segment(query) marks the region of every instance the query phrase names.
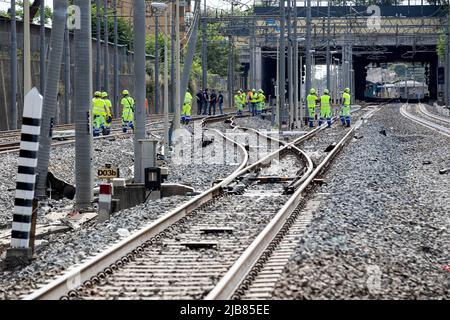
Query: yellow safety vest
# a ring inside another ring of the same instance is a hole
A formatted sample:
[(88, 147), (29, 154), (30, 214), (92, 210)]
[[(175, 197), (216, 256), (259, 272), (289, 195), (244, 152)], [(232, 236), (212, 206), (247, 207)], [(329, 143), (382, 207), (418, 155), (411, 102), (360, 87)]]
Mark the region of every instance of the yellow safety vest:
[(105, 104), (107, 108), (107, 115), (110, 116), (111, 116), (112, 103), (111, 102), (109, 99), (104, 99)]
[(250, 101), (252, 102), (250, 103), (257, 103), (258, 101), (258, 93), (253, 93)]
[(185, 97), (184, 104), (189, 104), (189, 106), (192, 102), (192, 95), (188, 92), (186, 92)]
[(132, 108), (133, 110), (135, 103), (135, 102), (133, 98), (128, 96), (129, 97), (124, 97), (121, 101), (121, 105), (125, 108)]
[(309, 94), (307, 97), (307, 104), (309, 109), (314, 109), (316, 106), (317, 96), (315, 95)]
[(342, 98), (343, 96), (343, 102), (344, 106), (350, 106), (351, 102), (351, 95), (347, 93), (343, 93)]
[(322, 95), (321, 98), (321, 108), (325, 110), (330, 110), (330, 101), (331, 97), (328, 95)]
[(93, 115), (102, 116), (106, 116), (107, 114), (107, 108), (104, 100), (100, 98), (95, 98), (92, 100), (93, 106)]

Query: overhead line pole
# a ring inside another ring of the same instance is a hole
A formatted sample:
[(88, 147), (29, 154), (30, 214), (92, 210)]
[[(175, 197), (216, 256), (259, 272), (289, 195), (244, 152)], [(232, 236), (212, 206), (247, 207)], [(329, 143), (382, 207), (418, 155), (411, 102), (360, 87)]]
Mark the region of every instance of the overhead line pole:
[(298, 20), (297, 1), (293, 0), (294, 12), (294, 24), (293, 22), (294, 30), (293, 34), (294, 40), (293, 38), (294, 56), (294, 80), (293, 78), (294, 86), (294, 118), (297, 128), (301, 127), (300, 126), (299, 115), (299, 83), (301, 83), (301, 79), (299, 82), (299, 65), (298, 42), (298, 34), (297, 30), (298, 24)]
[(292, 5), (291, 0), (287, 0), (287, 7), (288, 11), (287, 16), (288, 16), (287, 23), (287, 27), (288, 39), (287, 43), (288, 47), (288, 60), (287, 58), (288, 64), (288, 104), (289, 102), (288, 109), (289, 114), (288, 117), (288, 126), (290, 130), (294, 121), (294, 111), (293, 107), (294, 103), (294, 88), (293, 84), (294, 80), (294, 66), (293, 62), (292, 29)]
[(64, 39), (64, 104), (65, 108), (64, 113), (64, 123), (69, 123), (71, 119), (70, 118), (70, 112), (71, 110), (70, 105), (71, 83), (70, 79), (71, 69), (71, 64), (70, 55), (71, 57), (70, 48), (70, 37), (69, 30), (66, 23)]
[(331, 26), (330, 27), (331, 14), (330, 1), (328, 1), (327, 20), (327, 39), (326, 60), (326, 75), (327, 83), (326, 85), (328, 90), (331, 90), (331, 70), (330, 66), (331, 58), (330, 44)]
[(76, 157), (75, 161), (76, 201), (76, 206), (77, 210), (84, 210), (90, 208), (93, 196), (92, 152), (92, 144), (93, 138), (92, 134), (91, 99), (93, 88), (92, 69), (92, 51), (91, 28), (91, 5), (90, 1), (84, 0), (74, 0), (74, 4), (79, 6), (81, 15), (80, 20), (81, 28), (74, 31), (75, 57), (75, 84), (74, 105), (77, 106), (75, 110), (75, 151)]
[(159, 73), (160, 75), (159, 66), (159, 43), (158, 39), (159, 33), (159, 25), (158, 14), (155, 10), (154, 16), (155, 22), (155, 74), (154, 72), (155, 80), (155, 97), (154, 101), (155, 105), (155, 113), (158, 114), (159, 100), (159, 93), (160, 89), (159, 84)]
[(204, 0), (204, 9), (203, 13), (202, 30), (202, 82), (203, 90), (207, 88), (208, 84), (207, 83), (207, 23), (206, 19), (207, 15), (207, 11), (206, 0)]
[[(67, 0), (62, 0), (54, 2), (53, 20), (52, 31), (50, 41), (50, 60), (49, 60), (45, 92), (44, 96), (41, 129), (41, 133), (39, 142), (40, 146), (38, 154), (36, 193), (37, 198), (46, 198), (46, 188), (51, 146), (53, 125), (56, 112), (58, 91), (62, 60), (67, 8)], [(84, 78), (89, 75), (83, 74)]]
[(141, 172), (142, 155), (139, 141), (145, 139), (145, 106), (146, 84), (146, 50), (145, 46), (146, 38), (146, 11), (145, 0), (134, 0), (134, 56), (135, 90), (136, 102), (135, 115), (136, 125), (134, 139), (134, 183), (143, 183), (143, 172)]
[(285, 48), (285, 26), (286, 22), (285, 7), (285, 0), (280, 0), (280, 36), (279, 65), (280, 63), (279, 72), (279, 81), (278, 88), (279, 86), (280, 113), (278, 117), (279, 122), (278, 125), (280, 131), (282, 130), (283, 118), (285, 107), (285, 79), (286, 81), (285, 74), (285, 53), (286, 55)]
[(11, 71), (10, 69), (11, 77), (11, 81), (10, 104), (10, 118), (9, 129), (13, 130), (17, 129), (17, 119), (18, 115), (17, 104), (17, 37), (16, 14), (16, 0), (11, 0)]
[(42, 94), (45, 90), (45, 80), (46, 58), (45, 34), (45, 0), (41, 0), (40, 5), (40, 91)]
[(101, 4), (101, 0), (96, 0), (96, 54), (96, 78), (95, 89), (96, 91), (101, 90), (101, 62), (102, 64), (101, 57)]
[(108, 1), (104, 0), (103, 0), (104, 8), (104, 13), (103, 11), (104, 19), (104, 71), (104, 91), (109, 92), (109, 47), (108, 49), (109, 43), (109, 33), (108, 12)]
[[(305, 55), (306, 59), (305, 64), (306, 71), (305, 72), (305, 95), (308, 95), (311, 88), (312, 88), (311, 67), (311, 31), (312, 33), (311, 27), (312, 29), (311, 22), (312, 18), (311, 17), (311, 0), (307, 0), (307, 6), (306, 11), (307, 15), (306, 20), (306, 50)], [(305, 105), (305, 117), (308, 118), (309, 116), (309, 111), (307, 107)]]
[(24, 65), (24, 84), (23, 88), (24, 92), (23, 96), (25, 97), (32, 88), (31, 69), (31, 49), (30, 44), (31, 46), (30, 39), (30, 4), (29, 0), (23, 0), (24, 10), (24, 35), (23, 33), (24, 39), (23, 53)]
[(117, 118), (119, 115), (119, 66), (118, 43), (118, 23), (117, 4), (117, 0), (113, 0), (114, 27), (114, 73), (113, 96), (114, 94), (113, 100), (114, 106), (113, 105), (114, 113), (114, 114)]
[(175, 121), (173, 121), (173, 126), (175, 130), (180, 128), (181, 110), (180, 111), (181, 105), (181, 77), (180, 54), (180, 49), (181, 51), (180, 44), (180, 0), (176, 0), (176, 15), (175, 20), (176, 18), (175, 39), (175, 58), (176, 78), (175, 83), (176, 81), (176, 97), (175, 108), (174, 113)]

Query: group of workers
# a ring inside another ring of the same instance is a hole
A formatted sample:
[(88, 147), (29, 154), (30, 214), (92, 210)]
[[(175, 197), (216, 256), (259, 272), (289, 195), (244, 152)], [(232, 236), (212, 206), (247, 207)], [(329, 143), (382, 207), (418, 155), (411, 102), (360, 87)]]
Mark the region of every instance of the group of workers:
[(238, 91), (234, 97), (235, 108), (237, 109), (237, 114), (242, 115), (244, 109), (247, 104), (248, 109), (252, 116), (256, 116), (261, 115), (265, 107), (266, 97), (262, 88), (257, 91), (254, 89), (247, 92), (247, 93), (242, 90), (238, 90)]
[[(312, 88), (307, 98), (307, 104), (309, 116), (309, 125), (312, 129), (315, 123), (316, 109), (316, 105), (318, 101), (320, 104), (319, 127), (327, 120), (328, 127), (330, 128), (332, 124), (332, 118), (333, 116), (331, 104), (331, 97), (328, 89), (325, 89), (322, 96), (319, 98), (314, 88)], [(342, 105), (339, 111), (339, 115), (341, 122), (342, 126), (351, 127), (351, 121), (350, 110), (351, 100), (350, 89), (346, 88), (342, 95)]]
[[(95, 138), (101, 134), (105, 135), (109, 135), (111, 131), (112, 118), (112, 105), (107, 92), (96, 91), (92, 100), (93, 110), (93, 134)], [(331, 127), (333, 114), (332, 110), (330, 93), (328, 89), (325, 89), (322, 96), (318, 97), (316, 90), (312, 88), (309, 93), (306, 100), (309, 114), (309, 126), (313, 128), (315, 124), (316, 111), (317, 103), (320, 103), (319, 126), (321, 126), (326, 120), (328, 127)], [(266, 99), (263, 89), (258, 90), (254, 89), (247, 92), (239, 89), (234, 97), (234, 103), (238, 115), (242, 115), (246, 105), (253, 116), (261, 115), (265, 107)], [(121, 103), (122, 107), (122, 132), (127, 133), (129, 129), (134, 130), (134, 124), (135, 102), (127, 90), (123, 90)], [(350, 108), (351, 100), (350, 89), (346, 88), (342, 95), (342, 105), (339, 112), (340, 119), (343, 126), (350, 127), (351, 123)], [(181, 124), (188, 125), (191, 119), (191, 111), (193, 98), (189, 91), (186, 91), (181, 114)], [(197, 99), (200, 115), (203, 109), (205, 116), (209, 97), (207, 89), (197, 94)], [(221, 99), (219, 104), (222, 115), (223, 96), (220, 92)], [(208, 112), (211, 116), (211, 104)]]
[[(112, 116), (112, 104), (107, 92), (95, 91), (93, 101), (92, 99), (93, 131), (93, 136), (97, 138), (100, 134), (107, 135), (111, 134)], [(127, 134), (128, 128), (134, 129), (134, 122), (135, 102), (127, 90), (123, 90), (121, 103), (122, 107), (122, 131)]]

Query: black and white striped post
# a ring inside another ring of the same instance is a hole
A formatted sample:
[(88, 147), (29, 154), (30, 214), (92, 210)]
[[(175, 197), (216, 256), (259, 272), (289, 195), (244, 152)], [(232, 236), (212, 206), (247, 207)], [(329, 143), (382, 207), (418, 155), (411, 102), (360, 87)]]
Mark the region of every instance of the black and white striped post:
[(43, 98), (35, 87), (25, 97), (21, 134), (21, 139), (20, 152), (18, 162), (18, 172), (16, 180), (16, 193), (11, 238), (11, 248), (7, 250), (6, 261), (7, 267), (14, 267), (31, 263), (33, 252), (34, 241), (32, 236), (35, 230), (35, 212), (33, 212), (33, 203), (35, 195), (36, 170), (38, 158), (39, 144), (39, 139), (41, 131), (41, 123)]

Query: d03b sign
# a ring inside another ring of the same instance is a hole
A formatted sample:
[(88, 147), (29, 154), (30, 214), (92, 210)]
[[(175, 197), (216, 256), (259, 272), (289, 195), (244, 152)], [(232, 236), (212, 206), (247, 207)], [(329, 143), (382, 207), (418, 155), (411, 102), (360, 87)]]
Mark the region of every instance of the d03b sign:
[(106, 167), (98, 169), (98, 178), (107, 180), (108, 179), (114, 179), (119, 177), (119, 171), (117, 167)]

